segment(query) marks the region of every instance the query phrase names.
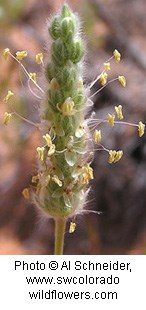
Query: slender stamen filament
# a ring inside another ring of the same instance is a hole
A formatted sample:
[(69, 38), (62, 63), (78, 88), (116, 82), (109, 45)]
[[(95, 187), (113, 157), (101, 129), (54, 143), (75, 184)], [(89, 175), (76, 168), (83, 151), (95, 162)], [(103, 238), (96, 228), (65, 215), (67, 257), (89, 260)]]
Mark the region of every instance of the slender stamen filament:
[[(95, 125), (95, 124), (98, 125), (101, 123), (108, 123), (110, 122), (106, 119), (92, 119), (94, 120), (89, 120), (89, 123), (91, 123), (91, 125), (88, 125), (91, 127)], [(131, 126), (138, 127), (138, 124), (130, 123), (131, 122), (119, 121), (114, 121), (114, 124), (128, 125)]]
[(28, 81), (28, 87), (30, 91), (37, 99), (42, 100), (44, 98), (42, 98), (35, 93), (32, 89), (30, 85), (30, 78)]
[[(90, 90), (100, 78), (101, 74), (99, 74), (95, 80), (89, 85)], [(101, 72), (104, 73), (106, 71), (104, 70)], [(91, 97), (90, 96), (90, 98), (91, 98)]]
[[(90, 90), (100, 78), (101, 76), (101, 74), (99, 74), (95, 80), (89, 85)], [(106, 63), (110, 61), (114, 58), (113, 54), (110, 58), (105, 61)], [(106, 71), (107, 70), (103, 70), (102, 73), (105, 73)], [(100, 67), (101, 67), (101, 66), (100, 65)], [(106, 83), (106, 85), (107, 85), (107, 84)]]
[(34, 126), (38, 129), (39, 129), (40, 124), (39, 123), (35, 123), (32, 121), (27, 119), (18, 113), (16, 111), (13, 105), (13, 103), (11, 103), (10, 106), (12, 110), (12, 114), (16, 115), (18, 117), (24, 121)]
[(38, 85), (36, 81), (33, 80), (28, 72), (22, 63), (12, 54), (11, 53), (10, 51), (9, 54), (22, 68), (24, 72), (27, 76), (34, 84), (42, 93), (45, 93), (42, 88)]
[(55, 150), (55, 155), (58, 155), (65, 152), (66, 150), (67, 152), (67, 148), (64, 149), (60, 151)]
[(98, 121), (100, 122), (95, 122), (90, 125), (89, 124), (90, 132), (93, 132), (97, 127), (98, 126), (105, 121), (103, 120)]
[(78, 215), (79, 215), (83, 213), (93, 213), (99, 215), (100, 215), (104, 212), (100, 211), (88, 210), (83, 210), (79, 211), (75, 214)]
[(113, 82), (119, 79), (117, 78), (115, 78), (109, 81), (104, 85), (100, 88), (94, 93), (89, 97), (90, 99), (97, 94), (108, 85)]
[(13, 111), (13, 114), (17, 116), (24, 121), (34, 126), (39, 129), (39, 124), (37, 124), (29, 120), (22, 116), (18, 113), (15, 111)]

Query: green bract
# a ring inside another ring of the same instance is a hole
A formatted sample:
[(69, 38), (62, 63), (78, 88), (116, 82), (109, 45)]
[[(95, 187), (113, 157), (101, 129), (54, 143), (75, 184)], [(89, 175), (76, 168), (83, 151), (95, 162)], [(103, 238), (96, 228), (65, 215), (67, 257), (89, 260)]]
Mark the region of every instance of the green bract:
[(84, 43), (80, 36), (79, 21), (77, 16), (73, 14), (69, 7), (65, 3), (60, 14), (53, 18), (48, 28), (52, 41), (50, 50), (51, 54), (50, 61), (46, 66), (45, 72), (48, 83), (48, 90), (46, 100), (41, 111), (41, 118), (44, 124), (43, 138), (47, 143), (42, 146), (40, 155), (40, 148), (38, 148), (40, 163), (40, 171), (38, 175), (38, 183), (33, 198), (36, 204), (41, 208), (49, 215), (55, 217), (68, 217), (83, 207), (88, 191), (86, 187), (89, 182), (93, 177), (92, 168), (86, 163), (90, 160), (89, 143), (89, 133), (88, 128), (85, 122), (86, 108), (88, 105), (87, 96), (88, 98), (88, 91), (84, 86), (82, 76), (83, 58), (85, 50)]

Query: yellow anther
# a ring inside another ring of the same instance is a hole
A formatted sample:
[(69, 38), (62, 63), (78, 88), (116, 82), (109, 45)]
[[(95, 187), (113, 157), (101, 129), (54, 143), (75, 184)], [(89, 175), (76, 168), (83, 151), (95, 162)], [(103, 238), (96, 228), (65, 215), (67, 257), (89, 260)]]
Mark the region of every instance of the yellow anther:
[(118, 80), (123, 87), (127, 86), (126, 85), (126, 78), (123, 76), (118, 76)]
[(123, 151), (121, 150), (116, 152), (115, 150), (110, 150), (109, 153), (109, 160), (108, 161), (111, 165), (111, 163), (115, 163), (119, 161), (121, 158), (123, 154)]
[(4, 59), (7, 60), (9, 55), (10, 49), (9, 48), (5, 48), (3, 52)]
[(50, 175), (48, 175), (45, 180), (45, 184), (43, 185), (47, 186), (49, 184), (51, 176), (50, 178)]
[(73, 233), (75, 231), (76, 227), (76, 223), (72, 222), (70, 222), (69, 233)]
[(63, 114), (68, 116), (73, 115), (75, 111), (74, 110), (74, 102), (71, 97), (70, 97), (66, 99), (62, 105), (60, 110), (61, 110)]
[(118, 119), (121, 119), (119, 120), (123, 119), (122, 108), (122, 107), (120, 104), (119, 106), (115, 106), (115, 110), (117, 114)]
[(141, 137), (144, 135), (145, 128), (145, 124), (144, 124), (140, 121), (138, 125), (138, 130), (140, 138)]
[(115, 115), (113, 114), (108, 114), (107, 116), (107, 120), (108, 120), (110, 125), (113, 127), (114, 125)]
[(38, 158), (42, 161), (44, 160), (44, 147), (37, 147)]
[(52, 140), (50, 135), (48, 134), (44, 135), (43, 136), (43, 137), (45, 140), (48, 146), (51, 147), (52, 145)]
[(37, 77), (36, 73), (31, 73), (29, 74), (31, 79), (36, 82), (36, 77)]
[(4, 99), (5, 102), (7, 103), (12, 96), (14, 96), (14, 93), (13, 92), (9, 90), (5, 98)]
[(108, 71), (111, 69), (110, 66), (110, 62), (105, 63), (103, 65), (105, 70)]
[(59, 176), (55, 175), (52, 177), (52, 181), (53, 181), (60, 187), (62, 187), (62, 183), (58, 177)]
[(116, 62), (120, 62), (121, 56), (121, 55), (117, 49), (115, 49), (113, 53), (114, 58)]
[(23, 189), (22, 194), (24, 198), (28, 200), (30, 197), (30, 193), (28, 188), (24, 188), (26, 189)]
[(57, 78), (53, 78), (50, 83), (50, 87), (51, 91), (55, 91), (59, 89), (59, 85), (56, 79)]
[(52, 144), (50, 147), (49, 151), (48, 152), (48, 156), (52, 156), (55, 152), (55, 144)]
[(12, 116), (12, 114), (10, 113), (5, 112), (4, 115), (3, 119), (3, 123), (4, 125), (8, 125), (9, 122)]
[(42, 53), (38, 53), (36, 56), (36, 62), (37, 64), (41, 64), (43, 60), (43, 54)]
[(104, 73), (101, 73), (100, 78), (99, 78), (102, 86), (103, 86), (107, 83), (107, 79), (108, 75), (106, 72), (102, 72)]
[(87, 164), (83, 167), (85, 167), (85, 170), (87, 174), (88, 178), (89, 181), (93, 179), (94, 178), (93, 173), (93, 169), (88, 165), (90, 164)]
[(83, 173), (82, 175), (81, 184), (84, 185), (88, 185), (89, 181), (88, 174), (87, 173)]
[(96, 144), (100, 143), (101, 139), (101, 130), (97, 130), (97, 128), (94, 132), (93, 139), (94, 137), (94, 143)]
[(16, 52), (16, 59), (20, 61), (27, 57), (27, 51), (20, 51)]
[(37, 183), (38, 179), (39, 179), (38, 175), (36, 175), (32, 177), (32, 183)]
[(114, 163), (118, 162), (121, 158), (123, 155), (123, 151), (121, 150), (119, 151), (117, 151), (115, 156)]
[(115, 158), (117, 152), (114, 150), (110, 150), (109, 153), (109, 157), (108, 161), (110, 164), (114, 162)]

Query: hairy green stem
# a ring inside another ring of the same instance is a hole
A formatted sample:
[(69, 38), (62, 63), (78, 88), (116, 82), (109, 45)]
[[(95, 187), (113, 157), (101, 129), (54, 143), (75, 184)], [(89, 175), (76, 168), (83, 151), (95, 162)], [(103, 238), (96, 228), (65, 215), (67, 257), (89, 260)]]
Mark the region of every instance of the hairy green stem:
[(64, 239), (64, 235), (66, 224), (66, 220), (65, 218), (61, 218), (57, 217), (55, 220), (55, 247), (54, 254), (57, 255), (62, 255), (63, 253)]

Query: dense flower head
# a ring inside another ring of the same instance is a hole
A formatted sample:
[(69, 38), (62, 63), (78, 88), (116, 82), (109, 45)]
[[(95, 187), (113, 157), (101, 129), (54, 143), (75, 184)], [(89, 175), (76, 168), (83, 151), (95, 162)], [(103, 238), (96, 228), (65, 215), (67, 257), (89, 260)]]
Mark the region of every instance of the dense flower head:
[[(67, 217), (75, 212), (82, 207), (86, 198), (87, 191), (86, 186), (93, 177), (93, 171), (89, 164), (89, 131), (85, 121), (86, 107), (88, 103), (87, 98), (87, 91), (83, 84), (82, 73), (82, 62), (85, 50), (84, 43), (80, 35), (78, 18), (70, 9), (66, 3), (59, 14), (52, 19), (48, 29), (52, 40), (50, 61), (46, 66), (45, 72), (48, 83), (48, 96), (44, 105), (41, 111), (41, 116), (46, 125), (43, 134), (43, 139), (44, 145), (37, 148), (38, 157), (40, 162), (40, 167), (41, 173), (37, 179), (36, 191), (33, 195), (33, 199), (35, 203), (51, 216)], [(74, 172), (78, 170), (78, 174)]]

